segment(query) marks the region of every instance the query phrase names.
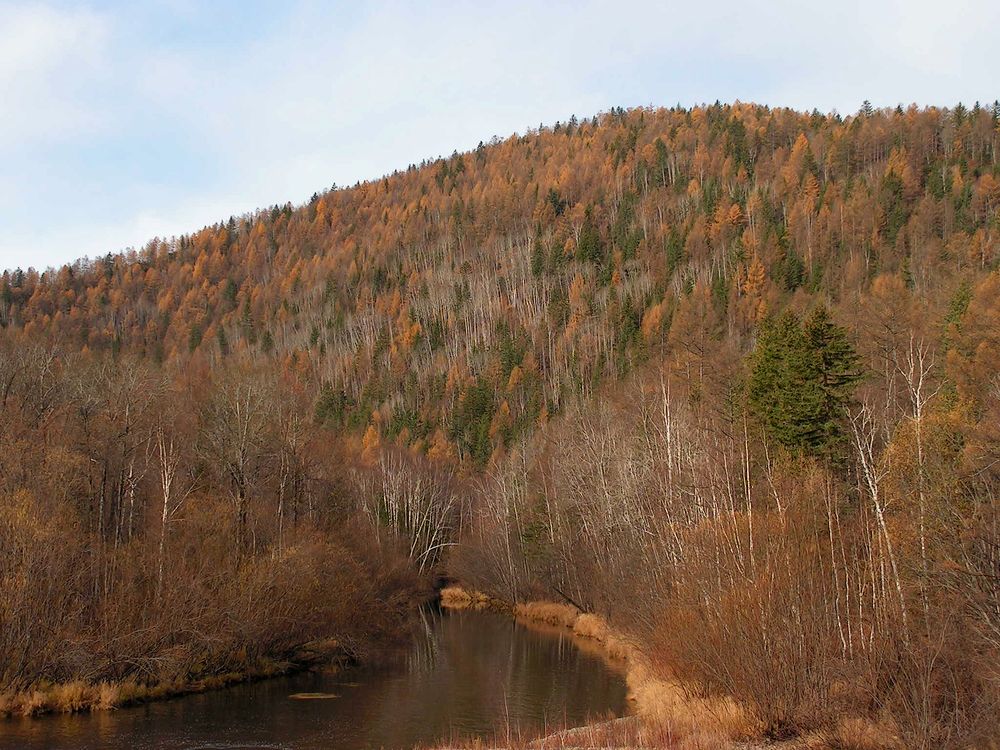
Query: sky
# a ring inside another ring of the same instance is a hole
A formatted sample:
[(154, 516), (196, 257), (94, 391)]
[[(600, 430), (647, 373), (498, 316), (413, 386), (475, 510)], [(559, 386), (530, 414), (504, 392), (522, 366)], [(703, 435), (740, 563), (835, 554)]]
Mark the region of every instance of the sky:
[(272, 204), (302, 203), (314, 192), (366, 179), (516, 132), (616, 107), (743, 101), (850, 114), (866, 99), (879, 106), (991, 102), (1000, 96), (1000, 60), (994, 35), (1000, 26), (1000, 2), (991, 0), (851, 0), (821, 3), (804, 0), (677, 2), (578, 0), (571, 2), (352, 2), (185, 0), (84, 3), (0, 0), (0, 268), (47, 267), (143, 245), (153, 237), (171, 237)]

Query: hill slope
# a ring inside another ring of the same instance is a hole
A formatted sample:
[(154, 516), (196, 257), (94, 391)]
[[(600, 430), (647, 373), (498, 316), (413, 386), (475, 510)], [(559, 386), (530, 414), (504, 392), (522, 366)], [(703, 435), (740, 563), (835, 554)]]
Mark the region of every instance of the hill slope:
[(755, 324), (796, 295), (809, 294), (850, 302), (880, 273), (897, 273), (921, 296), (950, 299), (961, 284), (997, 266), (999, 187), (997, 108), (869, 111), (847, 119), (739, 104), (692, 109), (618, 111), (517, 136), (360, 185), (328, 192), (299, 208), (275, 207), (134, 252), (45, 272), (5, 273), (0, 294), (0, 323), (31, 338), (49, 337), (69, 349), (128, 351), (159, 360), (277, 355), (312, 382), (328, 384), (321, 415), (361, 431), (372, 423), (385, 436), (483, 460), (561, 407), (568, 394), (589, 394), (600, 381), (626, 373), (671, 335), (689, 348), (692, 320), (709, 336), (726, 336), (745, 350)]

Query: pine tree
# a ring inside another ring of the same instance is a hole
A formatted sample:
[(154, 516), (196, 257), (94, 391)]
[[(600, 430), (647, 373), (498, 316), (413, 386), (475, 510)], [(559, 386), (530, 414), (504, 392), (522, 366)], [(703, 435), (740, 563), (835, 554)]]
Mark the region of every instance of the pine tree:
[(541, 237), (536, 237), (533, 245), (531, 259), (531, 269), (532, 275), (536, 278), (540, 277), (545, 272), (545, 250), (544, 243)]
[(786, 311), (781, 317), (762, 326), (756, 348), (752, 356), (749, 395), (751, 408), (771, 438), (790, 450), (801, 451), (816, 441), (816, 426), (820, 410), (820, 394), (813, 384), (807, 345), (800, 321), (792, 311)]
[(220, 353), (223, 357), (227, 356), (229, 353), (229, 347), (228, 340), (224, 328), (220, 326), (217, 330), (217, 340)]
[(786, 311), (779, 319), (766, 322), (761, 329), (756, 348), (751, 356), (751, 371), (748, 390), (750, 407), (770, 437), (794, 453), (836, 458), (842, 446), (845, 409), (854, 386), (861, 377), (857, 355), (847, 338), (846, 332), (831, 320), (825, 307), (820, 306), (812, 313), (804, 325), (792, 311)]
[(820, 417), (820, 444), (828, 451), (839, 449), (844, 431), (845, 407), (849, 403), (854, 387), (862, 377), (860, 358), (851, 344), (844, 329), (833, 322), (826, 307), (822, 305), (815, 308), (804, 324), (804, 334), (814, 361), (813, 365), (822, 397)]
[(579, 244), (577, 250), (577, 255), (578, 259), (584, 262), (591, 262), (596, 263), (600, 262), (604, 255), (600, 235), (597, 228), (594, 224), (592, 216), (592, 209), (587, 207), (583, 224), (580, 233)]

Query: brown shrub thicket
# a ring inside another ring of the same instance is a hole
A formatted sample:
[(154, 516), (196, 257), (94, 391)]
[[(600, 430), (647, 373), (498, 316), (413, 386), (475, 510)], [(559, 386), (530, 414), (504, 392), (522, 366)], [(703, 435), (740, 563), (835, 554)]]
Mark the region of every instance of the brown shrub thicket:
[[(362, 482), (330, 437), (299, 416), (309, 405), (279, 373), (250, 367), (222, 372), (177, 374), (128, 361), (96, 362), (29, 347), (0, 353), (9, 374), (2, 407), (0, 483), (0, 693), (5, 695), (0, 713), (90, 709), (286, 669), (287, 662), (312, 658), (306, 644), (322, 641), (316, 648), (348, 655), (363, 652), (374, 639), (397, 637), (421, 585), (408, 543), (371, 511)], [(422, 468), (401, 461), (396, 472), (418, 483)], [(448, 529), (424, 531), (443, 546)]]
[[(984, 748), (997, 739), (996, 715), (1000, 705), (1000, 564), (997, 505), (998, 475), (977, 416), (996, 408), (997, 392), (984, 396), (973, 413), (966, 402), (938, 397), (912, 408), (917, 396), (870, 375), (851, 408), (854, 446), (840, 462), (796, 456), (775, 447), (741, 408), (737, 388), (723, 395), (699, 389), (694, 398), (688, 380), (676, 370), (634, 381), (626, 395), (572, 413), (508, 455), (482, 483), (474, 517), (450, 562), (455, 576), (486, 592), (520, 602), (540, 598), (569, 602), (601, 615), (642, 642), (658, 671), (679, 681), (693, 695), (735, 699), (749, 717), (743, 728), (777, 739), (806, 734), (821, 737), (832, 747)], [(925, 372), (926, 383), (940, 384), (948, 372)]]

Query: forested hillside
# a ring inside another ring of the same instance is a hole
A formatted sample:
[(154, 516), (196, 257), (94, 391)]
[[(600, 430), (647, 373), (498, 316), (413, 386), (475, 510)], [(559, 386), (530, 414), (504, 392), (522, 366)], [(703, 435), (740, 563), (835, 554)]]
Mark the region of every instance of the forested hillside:
[(136, 354), (153, 362), (275, 358), (313, 388), (324, 386), (318, 412), (326, 422), (441, 454), (454, 453), (483, 464), (498, 447), (508, 446), (567, 402), (672, 346), (700, 369), (705, 339), (727, 338), (738, 352), (749, 350), (756, 324), (791, 300), (802, 307), (808, 294), (851, 306), (881, 274), (895, 274), (921, 298), (950, 301), (998, 263), (996, 213), (999, 203), (997, 108), (864, 111), (847, 119), (739, 104), (692, 109), (614, 111), (588, 120), (563, 123), (431, 162), (356, 187), (325, 192), (300, 208), (274, 207), (140, 250), (45, 272), (8, 272), (2, 282), (0, 321), (11, 334), (55, 342), (62, 350)]
[[(491, 142), (366, 183), (317, 194), (304, 206), (276, 206), (135, 251), (46, 271), (7, 271), (0, 292), (0, 586), (0, 687), (21, 694), (45, 680), (161, 682), (232, 670), (288, 651), (332, 629), (359, 644), (387, 630), (430, 574), (451, 576), (505, 599), (563, 598), (603, 615), (644, 643), (657, 665), (699, 695), (736, 700), (747, 719), (728, 736), (783, 738), (817, 731), (831, 748), (991, 746), (1000, 693), (1000, 106), (863, 110), (849, 118), (742, 104), (614, 111)], [(35, 711), (21, 697), (8, 710)]]

